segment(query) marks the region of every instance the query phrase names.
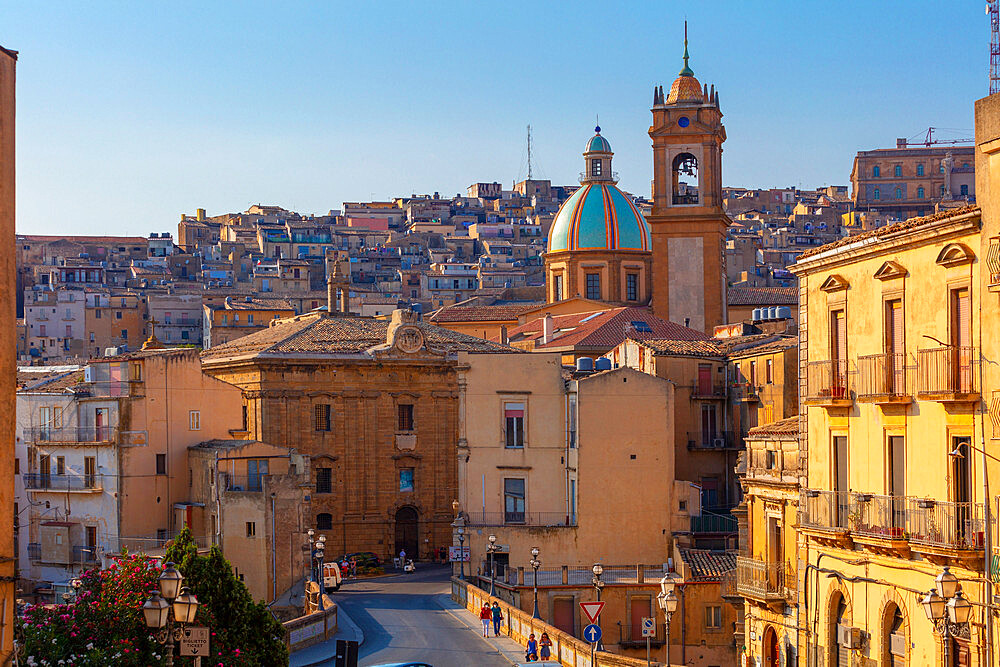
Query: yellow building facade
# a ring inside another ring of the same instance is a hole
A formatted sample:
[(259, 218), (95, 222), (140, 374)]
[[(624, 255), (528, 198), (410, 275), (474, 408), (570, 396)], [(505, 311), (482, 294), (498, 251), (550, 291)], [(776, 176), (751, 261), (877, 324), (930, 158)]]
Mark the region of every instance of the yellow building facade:
[[(989, 570), (997, 537), (989, 519), (998, 502), (990, 490), (998, 485), (996, 388), (1000, 375), (994, 364), (1000, 345), (994, 332), (1000, 317), (1000, 222), (990, 187), (1000, 176), (1000, 100), (994, 96), (977, 102), (977, 182), (981, 205), (910, 220), (842, 240), (804, 254), (793, 268), (800, 281), (800, 427), (808, 445), (807, 472), (800, 499), (798, 584), (802, 592), (797, 653), (804, 664), (953, 665), (995, 665), (994, 569)], [(947, 625), (930, 621), (921, 602), (945, 568), (957, 578), (961, 596), (972, 604), (969, 622)]]

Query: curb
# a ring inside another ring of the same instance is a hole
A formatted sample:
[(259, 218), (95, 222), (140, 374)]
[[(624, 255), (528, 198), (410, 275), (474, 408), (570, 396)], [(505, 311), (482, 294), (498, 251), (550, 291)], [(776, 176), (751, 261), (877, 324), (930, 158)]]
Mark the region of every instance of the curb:
[(471, 631), (476, 633), (486, 643), (493, 647), (497, 654), (512, 665), (516, 665), (521, 664), (522, 660), (512, 658), (492, 642), (490, 642), (488, 637), (482, 637), (478, 631), (480, 629), (472, 626), (468, 623), (468, 619), (461, 615), (462, 612), (469, 613), (467, 609), (461, 607), (454, 609), (445, 606), (444, 601), (454, 604), (449, 594), (442, 594), (433, 596), (436, 604), (444, 611), (456, 619)]
[[(332, 644), (332, 651), (328, 656), (315, 660), (312, 662), (299, 664), (295, 667), (315, 667), (323, 664), (335, 659), (336, 655), (336, 641), (342, 630), (342, 625), (347, 626), (348, 630), (354, 634), (358, 641), (359, 647), (364, 644), (365, 636), (362, 630), (344, 610), (342, 606), (338, 604), (337, 614), (338, 624), (338, 629), (337, 634), (322, 644)], [(292, 652), (289, 657), (294, 656)]]

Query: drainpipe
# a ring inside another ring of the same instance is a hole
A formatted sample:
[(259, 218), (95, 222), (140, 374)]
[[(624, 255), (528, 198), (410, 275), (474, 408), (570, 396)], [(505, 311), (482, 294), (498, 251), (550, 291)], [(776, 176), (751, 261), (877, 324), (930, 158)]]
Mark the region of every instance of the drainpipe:
[(271, 491), (271, 556), (272, 564), (271, 568), (272, 584), (272, 603), (276, 598), (276, 589), (277, 585), (276, 576), (276, 545), (275, 522), (275, 492)]
[[(982, 400), (979, 404), (980, 422), (980, 449), (982, 465), (984, 504), (984, 528), (985, 571), (984, 584), (985, 590), (984, 600), (985, 606), (984, 617), (987, 663), (987, 667), (991, 667), (994, 663), (993, 642), (993, 589), (991, 577), (992, 533), (992, 516), (985, 439), (985, 422), (983, 411)], [(984, 380), (983, 361), (979, 360), (980, 392), (984, 386)], [(980, 333), (983, 327), (980, 323)]]

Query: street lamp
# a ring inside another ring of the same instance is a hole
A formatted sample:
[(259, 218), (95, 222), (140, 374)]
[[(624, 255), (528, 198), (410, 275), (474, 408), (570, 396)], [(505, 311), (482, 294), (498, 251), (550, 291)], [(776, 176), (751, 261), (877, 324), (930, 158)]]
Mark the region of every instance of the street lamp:
[(309, 578), (315, 581), (314, 559), (315, 529), (310, 528), (307, 532), (309, 543)]
[(459, 556), (460, 566), (460, 579), (464, 581), (464, 550), (465, 528), (460, 526), (457, 530), (458, 539), (460, 544), (460, 552)]
[(533, 594), (534, 600), (533, 619), (540, 619), (538, 603), (537, 573), (541, 564), (538, 558), (540, 551), (538, 547), (533, 547), (531, 550), (532, 558), (529, 563), (533, 569)]
[(931, 589), (920, 601), (928, 618), (942, 633), (945, 645), (944, 656), (944, 663), (945, 667), (949, 665), (951, 658), (951, 635), (969, 622), (972, 610), (972, 605), (961, 590), (957, 577), (951, 573), (949, 567), (945, 566), (942, 571), (935, 579), (935, 588)]
[(323, 565), (324, 561), (326, 536), (320, 535), (316, 544), (316, 558), (317, 566), (319, 591), (318, 608), (319, 611), (324, 611), (325, 579)]
[(487, 547), (487, 551), (489, 556), (490, 576), (490, 595), (495, 597), (495, 566), (494, 553), (500, 549), (496, 544), (497, 537), (492, 533), (488, 538), (489, 544)]
[[(596, 593), (597, 601), (600, 602), (602, 590), (605, 584), (601, 579), (604, 570), (602, 565), (599, 563), (595, 563), (592, 568), (593, 575), (592, 584), (594, 586)], [(603, 650), (603, 642), (599, 638), (597, 645), (597, 650)], [(599, 618), (598, 620), (598, 626), (599, 624)]]
[(181, 638), (183, 625), (194, 622), (199, 604), (195, 595), (186, 587), (181, 587), (184, 578), (171, 562), (166, 564), (158, 579), (158, 588), (143, 605), (143, 615), (147, 627), (156, 631), (156, 640), (165, 645), (165, 663), (168, 667), (173, 665), (174, 642)]
[(660, 607), (663, 611), (665, 616), (665, 633), (666, 661), (669, 666), (670, 663), (670, 625), (673, 613), (676, 611), (678, 604), (678, 599), (673, 590), (675, 586), (670, 576), (665, 576), (660, 580), (661, 592), (656, 596)]

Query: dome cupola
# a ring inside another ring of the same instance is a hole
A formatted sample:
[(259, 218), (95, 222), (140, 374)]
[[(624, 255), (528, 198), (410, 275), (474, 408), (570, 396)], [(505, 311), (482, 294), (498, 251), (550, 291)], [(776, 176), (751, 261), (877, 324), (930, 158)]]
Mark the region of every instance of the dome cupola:
[(705, 96), (702, 86), (695, 76), (693, 71), (689, 66), (689, 60), (687, 30), (687, 25), (685, 21), (685, 29), (684, 52), (683, 58), (684, 64), (677, 77), (673, 82), (665, 101), (666, 104), (687, 103), (701, 103), (705, 101)]

